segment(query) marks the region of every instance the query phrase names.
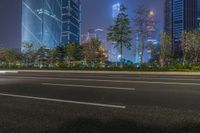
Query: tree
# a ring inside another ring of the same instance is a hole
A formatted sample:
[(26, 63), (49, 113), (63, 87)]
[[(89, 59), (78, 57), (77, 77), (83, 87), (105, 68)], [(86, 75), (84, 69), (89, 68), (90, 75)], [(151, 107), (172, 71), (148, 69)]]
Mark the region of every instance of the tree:
[(15, 50), (13, 49), (2, 48), (1, 50), (0, 48), (0, 61), (4, 63), (5, 64), (10, 68), (12, 64), (13, 65), (16, 64), (16, 56), (17, 54)]
[(107, 36), (107, 40), (112, 41), (115, 43), (115, 47), (119, 47), (120, 49), (120, 53), (121, 57), (120, 62), (120, 66), (122, 69), (123, 65), (123, 49), (124, 47), (130, 49), (131, 47), (131, 34), (130, 21), (127, 14), (126, 13), (127, 8), (125, 6), (121, 5), (120, 7), (120, 11), (118, 15), (117, 14), (117, 18), (114, 21), (114, 25), (109, 27), (108, 30), (109, 31)]
[(62, 66), (64, 62), (65, 54), (65, 50), (64, 52), (65, 46), (63, 45), (59, 45), (59, 47), (58, 45), (56, 49), (57, 53), (56, 51), (57, 55), (57, 59), (59, 63), (59, 66)]
[(160, 63), (161, 67), (163, 67), (169, 63), (171, 55), (172, 52), (170, 51), (172, 50), (171, 45), (171, 39), (169, 35), (166, 33), (164, 32), (160, 34)]
[(18, 52), (16, 52), (16, 65), (20, 65), (21, 66), (23, 59), (23, 54)]
[(48, 54), (48, 58), (50, 66), (54, 67), (57, 61), (57, 52), (55, 48), (51, 48), (53, 49), (49, 49)]
[(193, 41), (191, 40), (193, 35), (191, 32), (185, 32), (185, 30), (182, 34), (181, 42), (181, 46), (183, 57), (183, 63), (181, 64), (185, 65), (187, 59), (192, 49), (191, 45), (189, 44)]
[(71, 44), (67, 44), (64, 49), (66, 60), (67, 58), (67, 62), (68, 60), (70, 65), (71, 63), (71, 62), (76, 60), (76, 58), (78, 50), (78, 46), (74, 43), (69, 43)]
[(140, 58), (140, 63), (142, 64), (144, 63), (143, 59), (144, 61), (144, 56), (145, 44), (147, 36), (147, 29), (149, 16), (150, 10), (149, 8), (142, 4), (140, 5), (139, 5), (135, 11), (135, 18), (133, 19), (134, 29), (135, 30), (133, 30), (136, 35), (139, 36), (140, 44), (140, 54), (141, 52), (140, 56), (141, 60)]
[(88, 64), (93, 66), (94, 65), (98, 63), (98, 57), (99, 47), (101, 46), (101, 42), (97, 39), (91, 39), (91, 40), (84, 44), (83, 45), (83, 54), (85, 59), (87, 63)]
[(108, 53), (103, 46), (104, 45), (100, 45), (100, 46), (98, 50), (97, 57), (99, 61), (97, 61), (101, 63), (99, 64), (105, 64), (105, 63), (108, 59)]
[(41, 68), (47, 65), (47, 57), (45, 45), (42, 44), (38, 50), (37, 51), (37, 59), (39, 64), (39, 68), (40, 66)]
[(7, 49), (5, 58), (6, 60), (6, 62), (8, 62), (9, 66), (9, 68), (11, 64), (15, 64), (16, 60), (16, 51), (13, 49)]
[(78, 45), (76, 55), (76, 60), (79, 61), (84, 60), (83, 50), (83, 46), (82, 45)]
[(190, 31), (186, 32), (187, 31), (183, 32), (182, 36), (181, 45), (183, 57), (183, 64), (184, 66), (187, 60), (188, 60), (192, 63), (194, 64), (198, 63), (200, 56), (200, 32), (198, 31)]
[(2, 65), (5, 61), (5, 50), (7, 49), (1, 48), (0, 49), (0, 61)]
[(200, 32), (198, 31), (193, 31), (192, 39), (191, 44), (192, 42), (192, 47), (193, 51), (192, 52), (194, 56), (193, 58), (193, 62), (194, 64), (198, 63), (198, 60), (200, 56)]
[(22, 57), (24, 61), (26, 66), (33, 66), (35, 59), (35, 55), (36, 57), (35, 52), (33, 48), (33, 43), (29, 42), (23, 42), (22, 45)]
[(151, 56), (150, 63), (152, 63), (158, 65), (159, 61), (160, 57), (159, 59), (160, 53), (160, 46), (158, 45), (153, 44), (149, 44), (148, 47), (148, 48), (151, 52)]

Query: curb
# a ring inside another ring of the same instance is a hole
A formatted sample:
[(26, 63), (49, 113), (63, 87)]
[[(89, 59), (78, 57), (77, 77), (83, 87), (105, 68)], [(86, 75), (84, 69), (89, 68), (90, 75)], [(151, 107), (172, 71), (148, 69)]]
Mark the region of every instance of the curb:
[(136, 75), (168, 75), (183, 76), (200, 76), (200, 72), (137, 72), (121, 71), (118, 72), (114, 71), (73, 71), (51, 70), (20, 70), (16, 72), (21, 73), (77, 73), (77, 74), (79, 73), (88, 74), (86, 73), (91, 74), (121, 74)]

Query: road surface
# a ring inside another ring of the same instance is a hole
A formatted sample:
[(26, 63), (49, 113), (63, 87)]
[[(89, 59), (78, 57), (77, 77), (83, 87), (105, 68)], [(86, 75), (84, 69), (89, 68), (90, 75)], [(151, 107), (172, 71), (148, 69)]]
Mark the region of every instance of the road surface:
[(0, 133), (86, 133), (159, 133), (169, 133), (173, 132), (178, 133), (200, 133), (200, 76), (162, 75), (146, 75), (100, 73), (89, 73), (57, 72), (53, 73), (43, 72), (21, 72), (19, 73), (4, 73), (0, 74)]

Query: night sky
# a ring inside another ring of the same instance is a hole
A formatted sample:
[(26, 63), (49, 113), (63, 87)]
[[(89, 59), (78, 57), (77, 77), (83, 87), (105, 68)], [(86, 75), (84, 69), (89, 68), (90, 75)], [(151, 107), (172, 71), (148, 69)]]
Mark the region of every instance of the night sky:
[[(0, 9), (0, 47), (12, 47), (16, 48), (20, 46), (21, 30), (21, 0), (1, 0)], [(94, 28), (98, 28), (107, 29), (107, 28), (112, 22), (112, 5), (120, 1), (121, 0), (82, 0), (82, 33), (86, 33), (89, 29)], [(158, 29), (161, 30), (163, 29), (163, 0), (123, 0), (123, 1), (128, 8), (128, 12), (130, 16), (130, 18), (133, 18), (133, 12), (136, 6), (140, 3), (144, 3), (148, 5), (151, 9), (155, 11), (158, 17), (159, 22)]]

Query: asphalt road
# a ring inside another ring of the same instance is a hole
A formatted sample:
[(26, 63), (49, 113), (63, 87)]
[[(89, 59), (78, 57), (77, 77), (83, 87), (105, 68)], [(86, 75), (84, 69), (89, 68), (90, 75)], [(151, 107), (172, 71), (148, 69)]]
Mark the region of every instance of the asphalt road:
[(113, 74), (77, 73), (48, 73), (23, 72), (16, 74), (0, 74), (0, 133), (105, 133), (172, 133), (200, 133), (200, 76), (158, 75), (143, 75), (121, 74)]

